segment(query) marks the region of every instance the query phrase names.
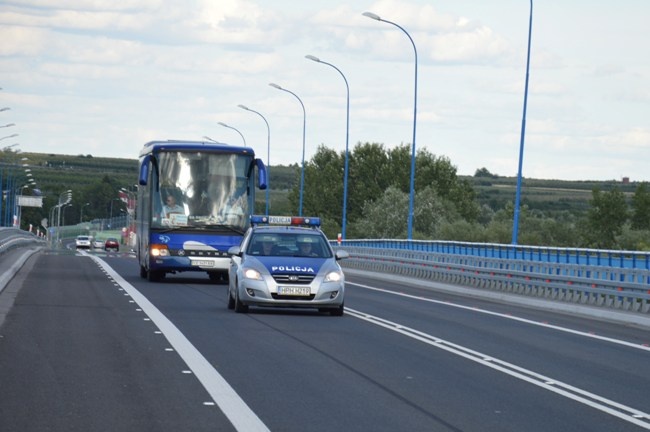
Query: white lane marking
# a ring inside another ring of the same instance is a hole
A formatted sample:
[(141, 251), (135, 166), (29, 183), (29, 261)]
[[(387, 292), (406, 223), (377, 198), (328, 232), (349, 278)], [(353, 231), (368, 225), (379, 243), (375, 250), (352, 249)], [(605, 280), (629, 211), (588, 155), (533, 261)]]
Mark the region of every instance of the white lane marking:
[(346, 314), (398, 333), (491, 368), (581, 403), (646, 429), (650, 431), (650, 414), (607, 399), (603, 397), (515, 365), (481, 353), (400, 324), (346, 307)]
[(94, 256), (89, 256), (99, 265), (103, 268), (125, 289), (165, 336), (171, 345), (186, 363), (189, 368), (198, 379), (237, 431), (270, 431), (267, 427), (242, 399), (230, 385), (212, 366), (169, 319), (165, 316), (144, 296), (134, 287), (126, 281), (102, 259)]
[(465, 306), (453, 303), (433, 299), (415, 295), (408, 294), (351, 282), (346, 281), (346, 284), (354, 285), (366, 289), (394, 295), (447, 306), (477, 312), (488, 315), (496, 316), (533, 325), (552, 329), (563, 332), (591, 338), (612, 343), (642, 350), (650, 352), (650, 346), (637, 343), (632, 343), (617, 339), (601, 336), (591, 333), (579, 331), (542, 322), (538, 322), (523, 318), (482, 309), (472, 306)]

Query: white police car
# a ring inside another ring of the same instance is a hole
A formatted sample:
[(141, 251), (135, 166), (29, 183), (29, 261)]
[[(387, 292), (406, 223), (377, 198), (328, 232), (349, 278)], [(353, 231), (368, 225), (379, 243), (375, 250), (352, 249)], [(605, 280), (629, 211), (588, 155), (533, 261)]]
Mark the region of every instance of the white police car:
[(349, 257), (347, 252), (340, 250), (334, 252), (325, 236), (319, 228), (321, 219), (308, 217), (272, 216), (251, 216), (251, 225), (240, 245), (231, 247), (228, 252), (231, 257), (229, 272), (228, 307), (238, 312), (247, 312), (249, 306), (262, 306), (316, 308), (322, 312), (328, 312), (332, 315), (341, 316), (344, 311), (345, 284), (344, 275), (337, 261)]

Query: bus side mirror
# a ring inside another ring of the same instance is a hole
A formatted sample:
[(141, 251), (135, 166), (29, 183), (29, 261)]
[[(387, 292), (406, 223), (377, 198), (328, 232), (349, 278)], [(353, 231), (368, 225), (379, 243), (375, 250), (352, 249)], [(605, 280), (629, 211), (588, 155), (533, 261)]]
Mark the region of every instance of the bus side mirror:
[(266, 167), (261, 159), (257, 158), (255, 162), (258, 169), (258, 188), (262, 190), (267, 189), (268, 185), (268, 172)]
[(150, 156), (145, 156), (142, 160), (140, 164), (139, 177), (139, 184), (146, 187), (148, 178), (149, 168)]

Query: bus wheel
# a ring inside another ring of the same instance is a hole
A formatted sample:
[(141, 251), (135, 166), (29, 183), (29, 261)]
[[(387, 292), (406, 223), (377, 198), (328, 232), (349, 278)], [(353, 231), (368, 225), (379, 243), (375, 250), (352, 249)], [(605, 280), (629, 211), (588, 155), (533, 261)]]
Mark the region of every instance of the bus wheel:
[(145, 267), (141, 265), (140, 268), (140, 277), (143, 278), (147, 278), (147, 271)]
[(147, 279), (151, 282), (157, 282), (163, 279), (165, 274), (164, 272), (160, 271), (155, 271), (150, 269), (147, 273)]

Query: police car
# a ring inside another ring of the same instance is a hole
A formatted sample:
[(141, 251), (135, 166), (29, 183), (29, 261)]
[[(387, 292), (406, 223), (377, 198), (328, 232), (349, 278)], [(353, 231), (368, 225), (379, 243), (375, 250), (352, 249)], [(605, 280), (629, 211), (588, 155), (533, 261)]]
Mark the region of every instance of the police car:
[(344, 311), (345, 282), (343, 272), (337, 261), (349, 257), (348, 253), (342, 250), (333, 251), (327, 239), (320, 229), (320, 218), (308, 217), (274, 216), (251, 216), (251, 225), (240, 245), (231, 247), (227, 252), (231, 257), (229, 272), (228, 307), (240, 313), (247, 312), (250, 306), (297, 307), (317, 308), (320, 312), (328, 312), (332, 315), (341, 316)]

